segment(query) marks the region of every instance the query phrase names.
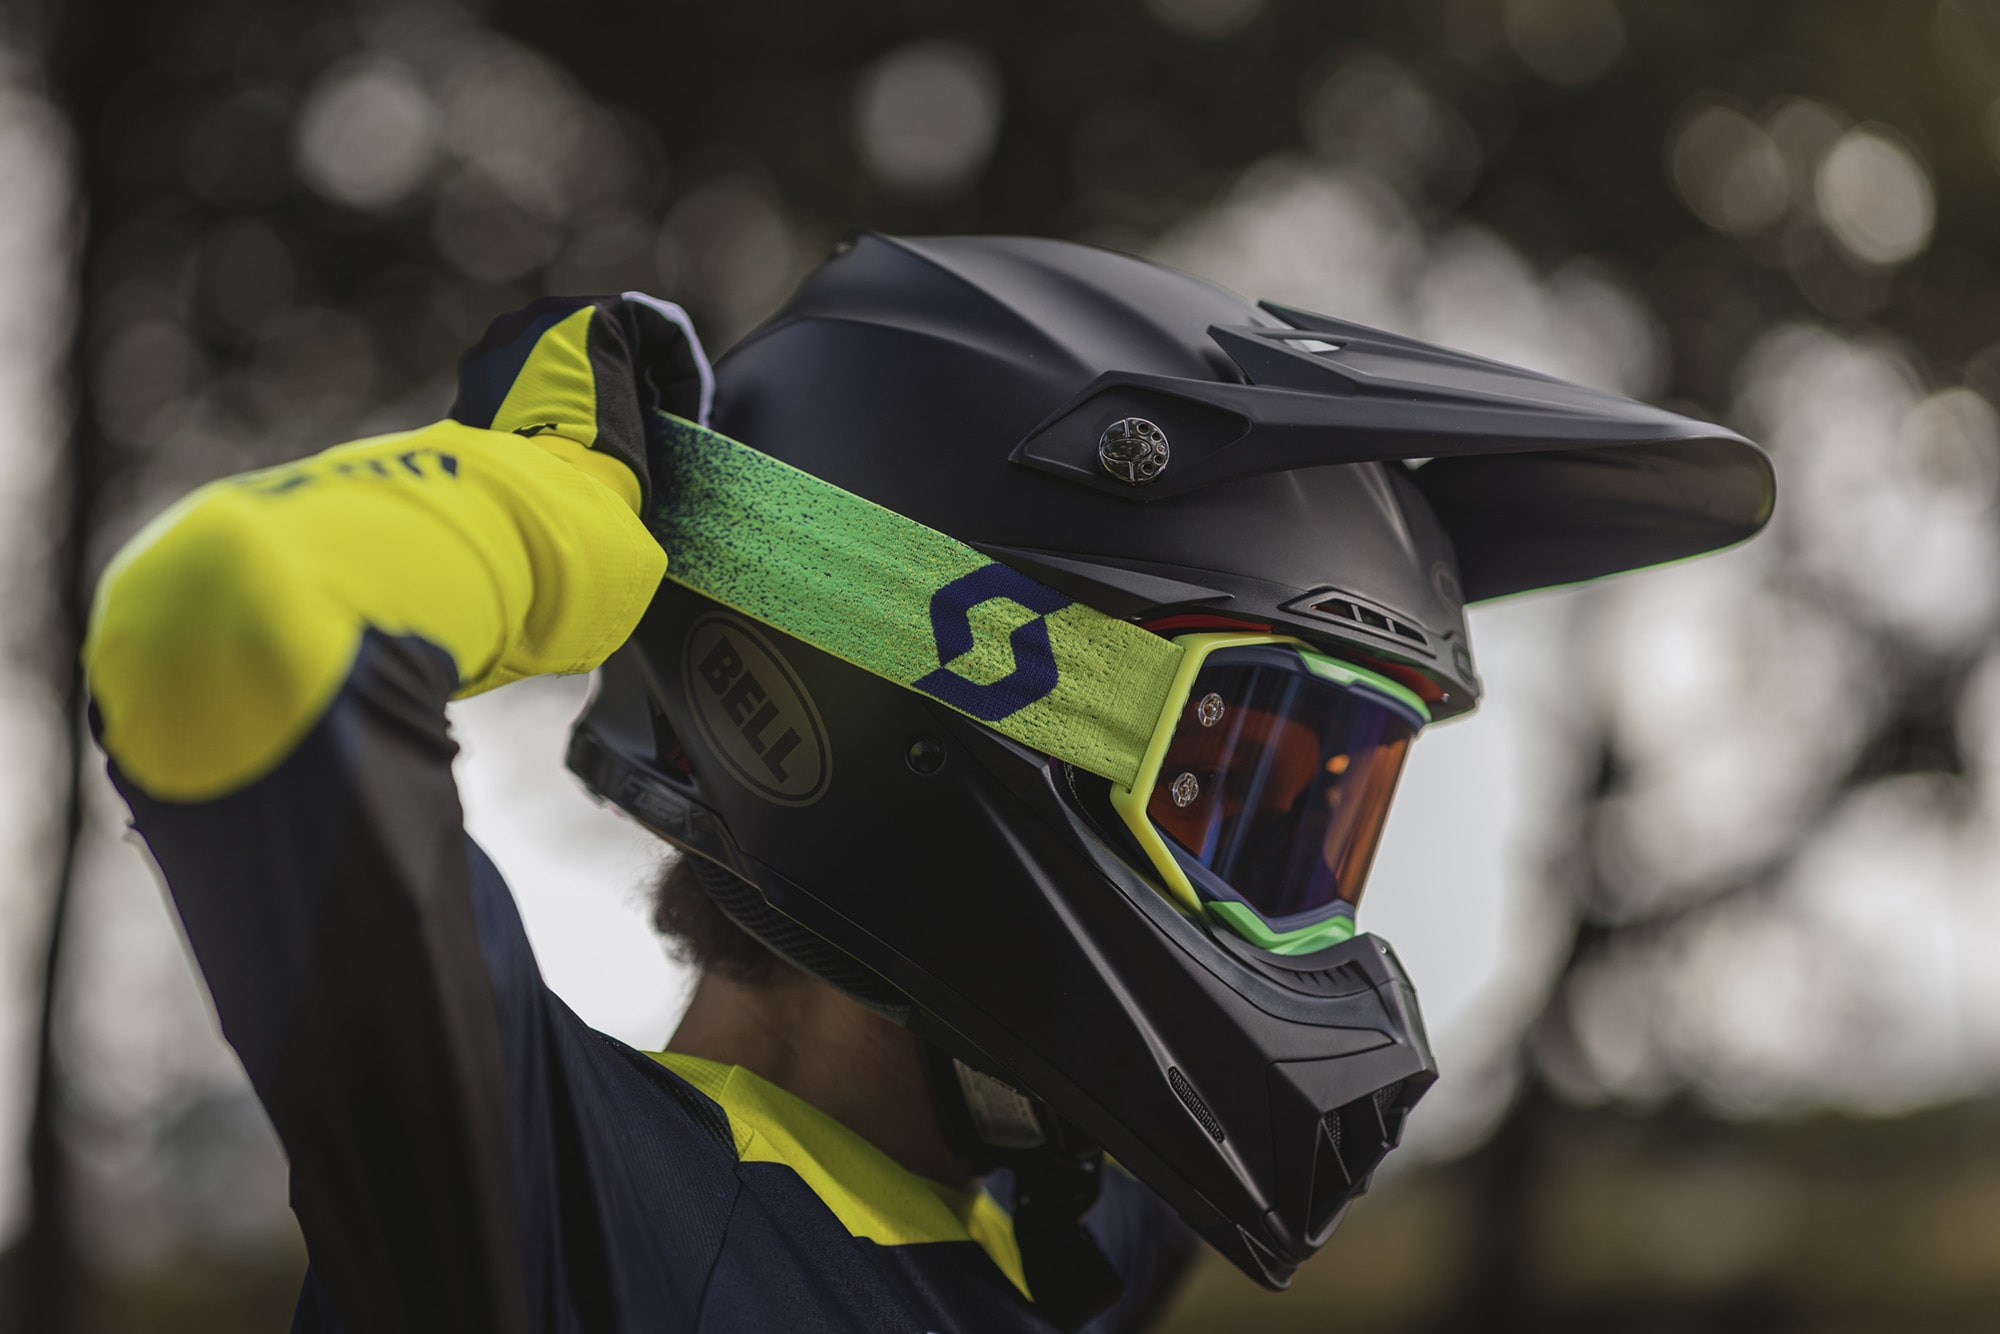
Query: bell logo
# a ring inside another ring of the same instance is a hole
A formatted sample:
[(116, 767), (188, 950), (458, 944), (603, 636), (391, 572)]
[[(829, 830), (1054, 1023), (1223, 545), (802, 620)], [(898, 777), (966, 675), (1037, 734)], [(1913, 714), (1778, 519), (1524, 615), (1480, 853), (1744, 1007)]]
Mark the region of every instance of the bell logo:
[(768, 640), (741, 619), (713, 613), (695, 622), (684, 644), (683, 683), (702, 738), (738, 781), (767, 800), (788, 805), (808, 805), (824, 794), (830, 775), (830, 756), (824, 724), (798, 676)]

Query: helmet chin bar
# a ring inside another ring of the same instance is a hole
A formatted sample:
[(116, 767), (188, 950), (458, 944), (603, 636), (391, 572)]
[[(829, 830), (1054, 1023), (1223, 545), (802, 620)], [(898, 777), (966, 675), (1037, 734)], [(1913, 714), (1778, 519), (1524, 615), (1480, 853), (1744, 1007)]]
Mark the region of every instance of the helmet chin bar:
[[(1084, 1210), (1096, 1145), (1177, 1211), (1203, 1239), (1264, 1286), (1281, 1289), (1360, 1192), (1436, 1073), (1411, 985), (1388, 946), (1367, 934), (1311, 955), (1277, 956), (1181, 912), (1148, 878), (1081, 777), (1073, 793), (1058, 763), (932, 702), (797, 643), (775, 639), (823, 709), (838, 779), (819, 802), (787, 808), (749, 796), (676, 713), (684, 708), (677, 641), (642, 635), (603, 669), (601, 688), (573, 735), (569, 764), (593, 790), (712, 865), (702, 883), (721, 908), (787, 958), (1031, 1099), (1037, 1129), (1081, 1151), (1065, 1181), (1029, 1180), (1030, 1194)], [(693, 622), (688, 592), (664, 587), (653, 625), (666, 634)], [(922, 771), (907, 760), (911, 737), (933, 738), (946, 758)], [(668, 722), (694, 773), (658, 763)], [(1029, 1248), (1053, 1257), (1068, 1248), (1054, 1224)], [(941, 1110), (964, 1098), (955, 1069), (946, 1091)], [(1045, 1146), (1014, 1150), (1059, 1169)]]

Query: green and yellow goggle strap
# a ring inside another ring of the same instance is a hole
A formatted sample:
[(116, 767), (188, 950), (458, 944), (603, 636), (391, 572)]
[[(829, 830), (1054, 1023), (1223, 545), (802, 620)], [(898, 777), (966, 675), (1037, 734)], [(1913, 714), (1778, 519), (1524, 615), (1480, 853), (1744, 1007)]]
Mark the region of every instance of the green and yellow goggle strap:
[(1302, 954), (1352, 936), (1353, 920), (1343, 915), (1290, 931), (1276, 932), (1240, 903), (1202, 899), (1144, 812), (1200, 665), (1216, 649), (1259, 644), (1291, 644), (1316, 674), (1390, 695), (1428, 717), (1422, 702), (1401, 684), (1309, 650), (1302, 641), (1282, 636), (1209, 634), (1170, 640), (1086, 606), (955, 539), (693, 422), (665, 416), (671, 482), (649, 521), (668, 556), (667, 578), (860, 668), (926, 695), (1030, 747), (1110, 780), (1112, 803), (1145, 850), (1167, 896), (1192, 915), (1216, 920), (1261, 948)]
[[(461, 363), (454, 418), (477, 427), (523, 434), (553, 433), (621, 459), (640, 478), (642, 516), (668, 556), (667, 578), (862, 669), (938, 700), (1031, 748), (1108, 779), (1118, 797), (1142, 810), (1202, 654), (1095, 610), (945, 535), (705, 427), (715, 383), (692, 327), (679, 308), (636, 292), (619, 297), (547, 298), (497, 320)], [(1170, 899), (1197, 917), (1207, 908), (1146, 822), (1133, 822)], [(1215, 917), (1261, 945), (1271, 931), (1230, 916), (1225, 906)], [(1288, 936), (1274, 947), (1297, 949)]]
[(849, 663), (938, 700), (1032, 748), (1119, 783), (1131, 783), (1157, 728), (1183, 654), (1168, 640), (1090, 608), (957, 540), (704, 427), (669, 417), (666, 493), (647, 521), (668, 556), (667, 578)]

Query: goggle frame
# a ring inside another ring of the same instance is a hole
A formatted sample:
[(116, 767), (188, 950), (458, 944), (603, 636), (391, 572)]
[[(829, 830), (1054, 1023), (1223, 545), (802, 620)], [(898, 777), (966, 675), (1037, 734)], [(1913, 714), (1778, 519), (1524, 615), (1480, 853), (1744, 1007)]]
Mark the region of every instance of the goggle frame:
[(1420, 729), (1431, 721), (1431, 710), (1415, 692), (1383, 675), (1331, 655), (1297, 637), (1270, 633), (1209, 632), (1180, 635), (1172, 641), (1184, 651), (1163, 709), (1130, 787), (1112, 782), (1109, 801), (1146, 856), (1166, 896), (1191, 917), (1219, 924), (1255, 947), (1293, 957), (1336, 945), (1354, 936), (1355, 924), (1351, 906), (1336, 899), (1312, 923), (1286, 928), (1274, 927), (1245, 900), (1203, 897), (1147, 812), (1166, 758), (1203, 665), (1217, 652), (1237, 648), (1279, 646), (1299, 651), (1305, 671), (1341, 687), (1382, 696), (1416, 715)]

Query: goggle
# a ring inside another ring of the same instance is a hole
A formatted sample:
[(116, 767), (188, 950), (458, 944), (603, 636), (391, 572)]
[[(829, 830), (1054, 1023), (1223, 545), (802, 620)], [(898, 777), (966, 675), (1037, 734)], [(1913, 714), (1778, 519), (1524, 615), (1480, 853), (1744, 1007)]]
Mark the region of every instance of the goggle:
[(1308, 953), (1347, 940), (1410, 743), (1431, 717), (1424, 701), (1407, 687), (1365, 668), (1328, 656), (1291, 637), (1222, 633), (1179, 636), (1186, 655), (1132, 786), (1111, 785), (1111, 803), (1141, 845), (1168, 893), (1190, 912), (1217, 921), (1257, 947), (1288, 955)]

